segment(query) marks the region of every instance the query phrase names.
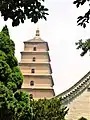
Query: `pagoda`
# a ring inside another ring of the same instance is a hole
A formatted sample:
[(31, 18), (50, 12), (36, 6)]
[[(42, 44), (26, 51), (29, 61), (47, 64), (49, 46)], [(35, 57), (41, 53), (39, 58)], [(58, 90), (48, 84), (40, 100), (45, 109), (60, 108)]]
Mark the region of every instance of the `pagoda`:
[(54, 84), (52, 76), (52, 71), (50, 63), (50, 60), (48, 43), (41, 39), (40, 36), (40, 32), (38, 28), (36, 31), (35, 37), (34, 38), (24, 42), (24, 50), (25, 51), (21, 52), (21, 62), (19, 64), (20, 69), (24, 77), (24, 80), (22, 86), (22, 90), (28, 92), (32, 98), (33, 97), (35, 99), (51, 98), (55, 95), (53, 87)]

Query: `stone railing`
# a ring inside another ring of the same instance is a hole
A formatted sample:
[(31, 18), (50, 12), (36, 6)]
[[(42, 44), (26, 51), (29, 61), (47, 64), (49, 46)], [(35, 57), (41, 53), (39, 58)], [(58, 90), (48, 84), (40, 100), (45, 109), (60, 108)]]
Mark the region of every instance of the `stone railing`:
[(89, 87), (90, 83), (90, 70), (85, 76), (74, 85), (70, 88), (62, 93), (56, 96), (57, 97), (62, 97), (62, 100), (63, 104), (69, 104), (72, 100), (73, 102), (73, 99), (81, 94), (85, 89)]

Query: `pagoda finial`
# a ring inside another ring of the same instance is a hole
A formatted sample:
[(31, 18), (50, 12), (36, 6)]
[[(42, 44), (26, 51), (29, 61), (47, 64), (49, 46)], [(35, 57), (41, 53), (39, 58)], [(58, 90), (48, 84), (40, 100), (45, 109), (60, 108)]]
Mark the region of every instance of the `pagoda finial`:
[(38, 38), (36, 39), (40, 38), (40, 33), (39, 28), (37, 28), (35, 36), (35, 38)]

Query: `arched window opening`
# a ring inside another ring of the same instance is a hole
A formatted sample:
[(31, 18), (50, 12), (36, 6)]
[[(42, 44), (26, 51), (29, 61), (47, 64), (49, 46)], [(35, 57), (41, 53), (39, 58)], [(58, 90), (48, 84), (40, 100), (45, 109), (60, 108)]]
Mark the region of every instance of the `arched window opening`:
[(35, 69), (31, 69), (31, 73), (35, 73)]
[(33, 47), (33, 51), (36, 51), (36, 47)]
[(34, 81), (30, 81), (30, 85), (33, 86), (34, 86)]
[(33, 56), (33, 62), (37, 61), (36, 60), (35, 56), (34, 58)]

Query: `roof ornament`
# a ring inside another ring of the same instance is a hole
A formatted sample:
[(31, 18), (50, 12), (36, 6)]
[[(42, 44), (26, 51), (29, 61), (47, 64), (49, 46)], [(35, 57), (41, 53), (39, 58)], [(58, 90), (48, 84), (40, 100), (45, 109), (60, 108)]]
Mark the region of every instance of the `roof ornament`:
[(39, 39), (40, 37), (40, 33), (39, 28), (37, 28), (35, 36), (36, 39)]

